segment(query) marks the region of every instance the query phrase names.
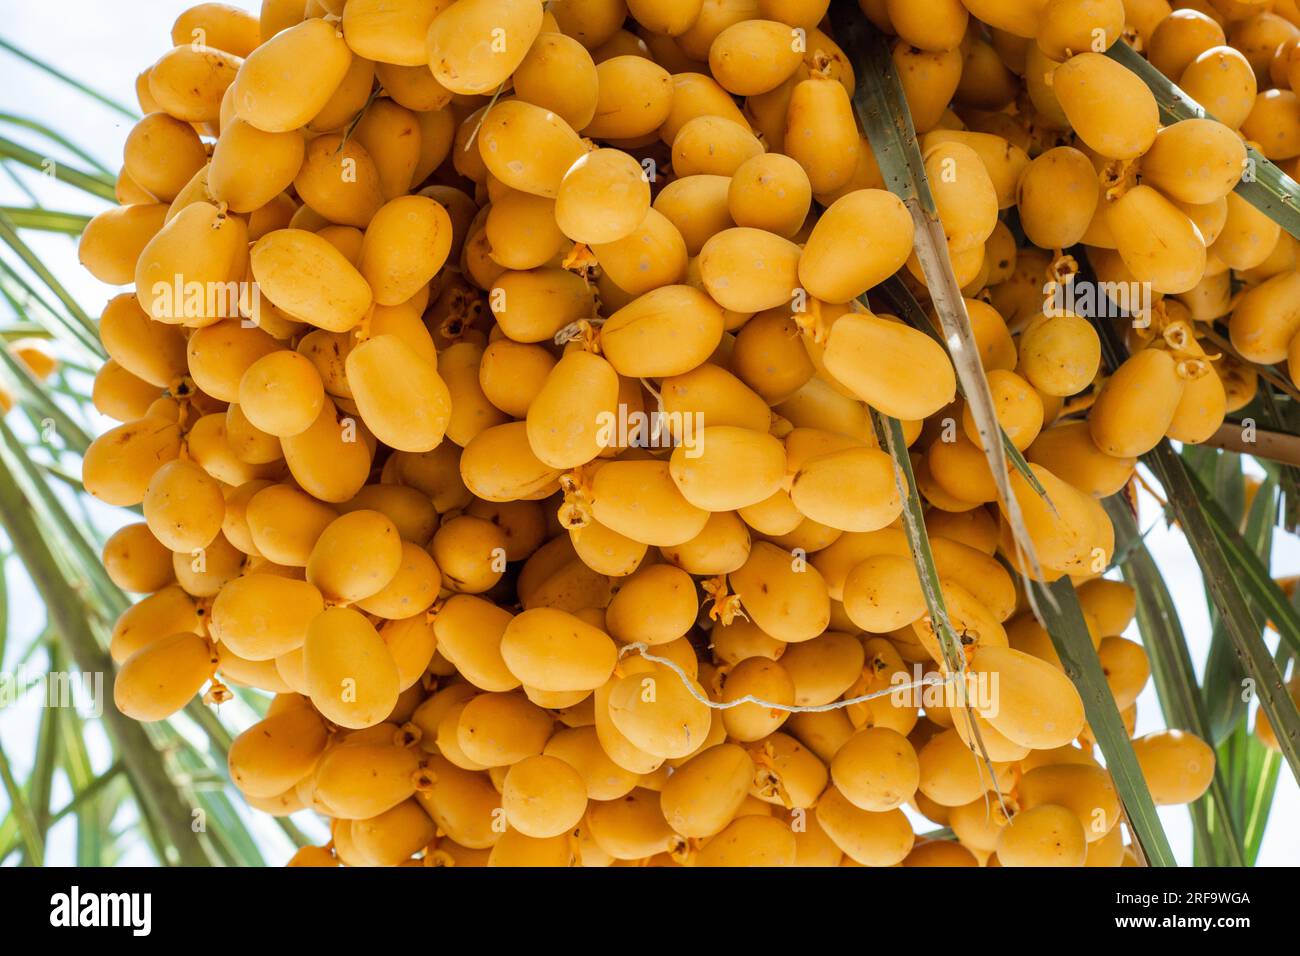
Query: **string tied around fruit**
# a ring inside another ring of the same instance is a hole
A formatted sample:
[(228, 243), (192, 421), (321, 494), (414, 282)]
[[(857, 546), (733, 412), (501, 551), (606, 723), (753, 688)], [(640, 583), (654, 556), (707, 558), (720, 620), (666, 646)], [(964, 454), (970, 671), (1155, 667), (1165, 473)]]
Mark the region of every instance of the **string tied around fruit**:
[(671, 659), (651, 653), (650, 646), (643, 642), (634, 642), (619, 648), (619, 660), (635, 652), (648, 662), (661, 665), (672, 671), (695, 700), (712, 710), (727, 710), (749, 704), (784, 713), (825, 713), (915, 690), (933, 686), (945, 686), (961, 680), (962, 674), (952, 673), (945, 677), (932, 671), (915, 680), (896, 683), (876, 691), (820, 705), (799, 705), (770, 701), (750, 694), (728, 701), (713, 700), (700, 691), (697, 683), (681, 665)]

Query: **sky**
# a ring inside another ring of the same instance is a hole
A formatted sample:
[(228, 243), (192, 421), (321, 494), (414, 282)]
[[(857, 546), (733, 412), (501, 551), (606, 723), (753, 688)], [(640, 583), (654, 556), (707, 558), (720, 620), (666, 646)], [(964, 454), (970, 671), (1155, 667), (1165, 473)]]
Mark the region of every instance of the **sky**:
[[(193, 0), (132, 0), (128, 3), (106, 3), (101, 0), (0, 0), (0, 38), (136, 110), (133, 79), (170, 47), (169, 30), (177, 15), (193, 4)], [(0, 113), (37, 118), (89, 150), (111, 169), (120, 167), (122, 143), (132, 122), (0, 50)], [(1181, 533), (1159, 521), (1159, 506), (1144, 493), (1139, 526), (1152, 529), (1146, 540), (1172, 591), (1198, 674), (1209, 644), (1209, 620), (1198, 568)], [(1292, 865), (1300, 864), (1300, 790), (1284, 765), (1259, 864)], [(74, 240), (65, 237), (32, 235), (29, 240), (48, 266), (93, 316), (117, 290), (99, 283), (78, 267)], [(34, 753), (35, 708), (18, 707), (0, 714), (0, 743), (20, 774), (25, 773)], [(25, 180), (48, 208), (93, 213), (105, 207), (76, 190), (47, 179)], [(10, 571), (11, 613), (16, 627), (37, 634), (45, 615), (31, 587)], [(1180, 863), (1191, 862), (1191, 824), (1185, 807), (1161, 808), (1161, 818)], [(1279, 531), (1275, 545), (1273, 571), (1278, 576), (1300, 573), (1300, 539)], [(246, 817), (263, 838), (269, 862), (282, 862), (290, 852), (281, 834), (259, 813)], [(1164, 727), (1152, 683), (1138, 701), (1138, 734)], [(61, 825), (51, 834), (50, 861), (72, 862), (72, 826)], [(28, 201), (11, 180), (0, 175), (0, 205), (21, 205)], [(38, 146), (0, 119), (0, 135)], [(99, 513), (110, 527), (123, 520), (105, 508)], [(107, 758), (101, 740), (94, 754), (101, 769)], [(141, 850), (127, 857), (129, 862), (146, 862)], [(53, 799), (56, 807), (67, 799), (66, 788)], [(252, 10), (252, 0), (227, 0)], [(1125, 635), (1138, 641), (1135, 625)], [(116, 424), (101, 419), (99, 429)]]

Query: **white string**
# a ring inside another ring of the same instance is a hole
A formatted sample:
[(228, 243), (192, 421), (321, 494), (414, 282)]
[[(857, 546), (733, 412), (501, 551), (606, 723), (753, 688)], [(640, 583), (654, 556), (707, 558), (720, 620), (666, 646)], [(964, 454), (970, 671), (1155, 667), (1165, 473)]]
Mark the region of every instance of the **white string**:
[(697, 690), (693, 678), (677, 663), (669, 659), (648, 653), (646, 643), (636, 642), (623, 646), (619, 653), (619, 660), (634, 650), (648, 661), (666, 666), (677, 675), (692, 697), (713, 710), (727, 710), (746, 704), (753, 704), (767, 708), (790, 713), (822, 713), (840, 709), (893, 695), (898, 692), (929, 686), (942, 686), (950, 684), (962, 675), (952, 673), (947, 679), (934, 675), (901, 684), (892, 684), (889, 688), (852, 698), (821, 705), (797, 705), (783, 704), (764, 700), (753, 695), (746, 695), (735, 700), (724, 702), (713, 701)]
[(655, 388), (647, 378), (642, 377), (639, 382), (655, 399), (657, 407), (657, 413), (654, 417), (650, 437), (651, 447), (659, 447), (659, 439), (663, 432), (666, 410), (661, 392)]

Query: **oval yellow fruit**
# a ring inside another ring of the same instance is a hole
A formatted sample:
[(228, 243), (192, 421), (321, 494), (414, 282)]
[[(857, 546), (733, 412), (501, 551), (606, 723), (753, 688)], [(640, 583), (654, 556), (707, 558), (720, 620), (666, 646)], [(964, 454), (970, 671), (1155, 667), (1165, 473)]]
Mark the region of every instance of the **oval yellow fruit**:
[[(869, 313), (844, 315), (832, 327), (824, 355), (827, 370), (862, 400), (886, 415), (911, 420), (926, 418), (952, 401), (956, 391), (956, 377), (951, 363), (941, 345), (924, 333), (898, 322), (887, 321)], [(881, 355), (892, 356), (888, 362), (878, 361)]]
[(983, 646), (976, 650), (970, 666), (973, 673), (999, 680), (996, 713), (980, 713), (993, 727), (1013, 741), (1037, 749), (1048, 749), (1066, 745), (1077, 737), (1084, 725), (1083, 705), (1078, 693), (1066, 675), (1050, 664), (1008, 647)]
[(396, 664), (383, 639), (362, 614), (349, 608), (336, 607), (324, 611), (312, 620), (304, 644), (304, 673), (312, 702), (325, 718), (338, 725), (356, 729), (370, 727), (384, 720), (396, 704), (399, 692), (399, 677)]
[(437, 368), (426, 361), (396, 335), (382, 334), (363, 341), (348, 354), (346, 361), (347, 380), (362, 419), (379, 440), (395, 449), (411, 452), (429, 451), (441, 444), (451, 413), (451, 395)]
[(442, 267), (450, 252), (452, 240), (452, 223), (446, 209), (432, 198), (415, 195), (393, 199), (378, 210), (367, 225), (357, 268), (373, 290), (374, 301), (380, 305), (398, 305), (408, 300), (427, 284)]
[(212, 676), (216, 665), (216, 657), (211, 645), (205, 638), (193, 633), (175, 633), (142, 647), (123, 662), (113, 683), (114, 704), (126, 717), (145, 722), (163, 720), (181, 710)]
[(289, 28), (270, 38), (249, 55), (240, 68), (232, 87), (233, 101), (238, 117), (267, 132), (286, 132), (300, 128), (318, 114), (345, 76), (352, 61), (352, 53), (338, 28), (324, 19), (311, 18)]
[(1108, 158), (1121, 160), (1138, 158), (1153, 145), (1159, 126), (1159, 111), (1153, 94), (1139, 78), (1117, 62), (1100, 53), (1084, 52), (1068, 60), (1053, 72), (1052, 88), (1071, 124), (1082, 140), (1096, 152)]
[(451, 92), (467, 95), (489, 94), (508, 77), (523, 60), (543, 26), (543, 7), (539, 0), (469, 0), (445, 8), (434, 17), (427, 34), (427, 61), (436, 79)]
[(337, 248), (319, 235), (305, 230), (289, 228), (271, 232), (254, 244), (250, 255), (254, 278), (274, 304), (292, 317), (329, 331), (344, 332), (355, 328), (372, 304), (373, 294), (365, 279)]

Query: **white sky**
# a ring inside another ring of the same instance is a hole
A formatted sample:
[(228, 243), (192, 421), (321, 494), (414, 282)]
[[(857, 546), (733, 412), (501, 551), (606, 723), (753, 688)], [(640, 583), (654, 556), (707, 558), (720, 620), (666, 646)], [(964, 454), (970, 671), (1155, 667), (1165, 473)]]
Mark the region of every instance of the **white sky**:
[[(0, 37), (135, 109), (134, 77), (170, 47), (169, 32), (175, 17), (195, 0), (132, 0), (128, 3), (106, 3), (101, 0), (0, 0)], [(130, 122), (0, 50), (0, 112), (39, 119), (91, 151), (113, 170), (120, 165), (122, 143)], [(1199, 572), (1181, 533), (1158, 526), (1146, 539), (1170, 586), (1199, 672), (1209, 643), (1208, 617)], [(1300, 790), (1284, 765), (1259, 864), (1292, 866), (1300, 862)], [(114, 290), (93, 280), (77, 265), (74, 240), (56, 236), (29, 235), (29, 241), (90, 314), (96, 315)], [(0, 741), (19, 775), (25, 774), (34, 754), (36, 715), (34, 708), (20, 707), (5, 712), (0, 720)], [(36, 595), (9, 574), (14, 631), (33, 636), (43, 627), (44, 612)], [(57, 182), (36, 182), (43, 204), (50, 208), (94, 213), (103, 205)], [(1180, 863), (1191, 863), (1191, 824), (1185, 807), (1163, 808), (1160, 815)], [(1278, 575), (1300, 573), (1300, 540), (1279, 532), (1273, 571)], [(70, 821), (55, 828), (47, 853), (50, 863), (69, 863), (73, 861), (73, 829)], [(265, 850), (269, 863), (287, 858), (286, 842), (264, 816), (249, 815), (258, 833), (265, 834)], [(1164, 726), (1153, 688), (1150, 683), (1138, 703), (1138, 733), (1144, 733)], [(0, 175), (0, 205), (22, 205), (28, 201), (9, 179)], [(1157, 518), (1158, 508), (1147, 498), (1140, 523), (1145, 529)], [(0, 133), (40, 149), (37, 143), (2, 123)], [(97, 769), (105, 763), (102, 741), (95, 750)], [(68, 796), (65, 788), (55, 793), (54, 806), (61, 806)], [(253, 9), (253, 0), (226, 0)], [(9, 656), (26, 643), (15, 638)], [(128, 860), (144, 863), (145, 856), (132, 854)], [(1139, 639), (1133, 626), (1126, 636)]]

